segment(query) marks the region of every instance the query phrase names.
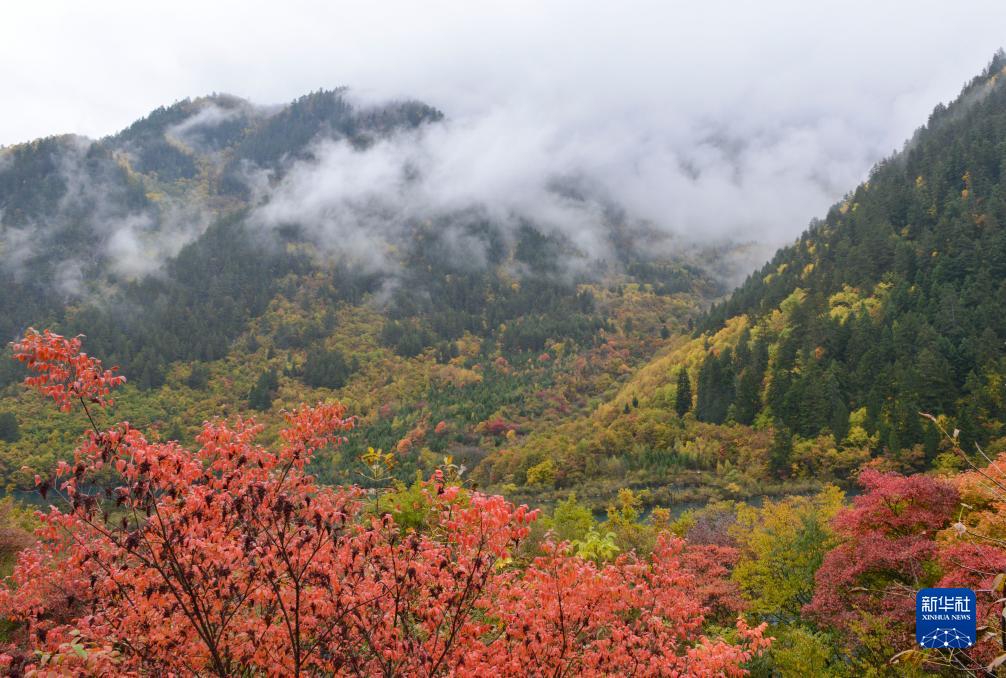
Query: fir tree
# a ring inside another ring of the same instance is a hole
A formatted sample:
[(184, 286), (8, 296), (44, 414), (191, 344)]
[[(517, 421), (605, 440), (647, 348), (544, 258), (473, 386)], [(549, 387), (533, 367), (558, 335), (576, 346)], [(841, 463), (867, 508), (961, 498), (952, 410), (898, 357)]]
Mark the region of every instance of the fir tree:
[(679, 370), (677, 378), (677, 389), (675, 401), (675, 409), (678, 416), (682, 417), (692, 408), (692, 393), (690, 380), (686, 369), (682, 366)]

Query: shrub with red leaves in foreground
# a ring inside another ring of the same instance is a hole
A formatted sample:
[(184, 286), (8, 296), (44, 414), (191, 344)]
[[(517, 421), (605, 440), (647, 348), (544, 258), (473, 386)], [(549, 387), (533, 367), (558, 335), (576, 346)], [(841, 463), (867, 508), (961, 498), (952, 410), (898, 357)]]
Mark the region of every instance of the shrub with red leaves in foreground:
[(316, 450), (339, 443), (353, 424), (341, 404), (320, 404), (288, 415), (281, 446), (273, 451), (255, 443), (260, 427), (249, 420), (205, 424), (194, 452), (174, 442), (152, 442), (126, 422), (100, 431), (92, 410), (109, 406), (109, 392), (125, 380), (80, 351), (80, 340), (31, 331), (13, 348), (32, 373), (26, 384), (54, 399), (61, 410), (83, 407), (92, 423), (71, 463), (61, 462), (51, 479), (37, 478), (40, 492), (52, 501), (34, 545), (21, 552), (13, 576), (0, 593), (0, 613), (20, 624), (20, 641), (0, 657), (6, 673), (104, 675), (491, 675), (742, 675), (742, 664), (767, 646), (762, 627), (750, 628), (738, 619), (735, 643), (702, 636), (703, 610), (695, 577), (682, 563), (682, 541), (663, 536), (650, 559), (627, 555), (601, 567), (571, 554), (563, 545), (548, 544), (534, 561), (519, 565), (510, 560), (537, 513), (436, 479), (423, 486), (433, 517), (431, 529), (403, 531), (386, 515), (376, 515), (361, 489), (319, 486), (304, 469)]

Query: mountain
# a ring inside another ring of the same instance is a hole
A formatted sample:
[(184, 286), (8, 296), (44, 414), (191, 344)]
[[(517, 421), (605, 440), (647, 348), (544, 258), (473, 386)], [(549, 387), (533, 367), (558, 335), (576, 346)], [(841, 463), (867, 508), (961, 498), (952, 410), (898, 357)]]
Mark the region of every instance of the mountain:
[[(1001, 311), (1006, 298), (1006, 58), (1001, 51), (950, 105), (940, 105), (902, 150), (875, 166), (866, 180), (732, 293), (704, 313), (694, 334), (675, 338), (623, 383), (618, 393), (585, 416), (538, 428), (509, 455), (493, 457), (478, 469), (483, 482), (526, 484), (540, 464), (554, 468), (544, 494), (558, 497), (576, 487), (580, 496), (608, 497), (622, 485), (649, 491), (657, 504), (797, 491), (828, 480), (848, 487), (860, 467), (871, 460), (904, 473), (959, 465), (934, 425), (919, 413), (934, 414), (949, 431), (956, 429), (966, 450), (978, 443), (996, 452), (1005, 447), (1006, 404), (1002, 391), (1006, 369), (1006, 322)], [(681, 419), (674, 409), (681, 402), (692, 411)], [(678, 400), (681, 382), (692, 390)]]
[[(51, 508), (35, 540), (28, 532), (41, 519), (7, 495), (0, 500), (0, 573), (15, 572), (0, 589), (0, 663), (16, 672), (31, 666), (175, 666), (178, 642), (223, 636), (201, 633), (206, 618), (171, 603), (170, 591), (189, 591), (209, 609), (244, 610), (265, 629), (291, 629), (281, 605), (248, 603), (250, 590), (282, 597), (271, 562), (291, 566), (277, 578), (321, 602), (315, 623), (346, 607), (333, 577), (386, 591), (350, 607), (389, 622), (389, 637), (408, 640), (401, 666), (432, 638), (441, 672), (475, 664), (442, 662), (457, 625), (415, 623), (421, 613), (396, 614), (401, 599), (473, 622), (460, 633), (476, 658), (493, 649), (514, 667), (514, 649), (567, 648), (567, 620), (600, 625), (575, 637), (604, 641), (585, 668), (608, 671), (613, 638), (627, 638), (648, 662), (658, 655), (694, 674), (706, 649), (717, 657), (709, 673), (842, 676), (1001, 675), (1006, 665), (1001, 599), (1006, 567), (1006, 429), (1006, 54), (1000, 52), (951, 105), (941, 105), (903, 148), (729, 295), (721, 273), (744, 244), (698, 249), (631, 215), (579, 176), (559, 176), (529, 199), (502, 202), (446, 184), (436, 161), (452, 121), (420, 102), (360, 105), (344, 90), (316, 92), (282, 107), (261, 107), (225, 94), (178, 102), (101, 141), (59, 136), (0, 150), (0, 330), (13, 339), (30, 325), (86, 335), (85, 350), (123, 367), (128, 380), (107, 410), (106, 379), (74, 342), (28, 332), (18, 351), (41, 376), (29, 383), (69, 412), (17, 383), (24, 372), (0, 360), (0, 480), (17, 500), (67, 503), (72, 518)], [(971, 588), (980, 636), (971, 648), (929, 648), (917, 638), (916, 603), (928, 589)], [(321, 659), (330, 673), (376, 648), (339, 639)], [(242, 625), (218, 674), (257, 666)], [(79, 404), (44, 377), (70, 361), (81, 375)], [(543, 633), (528, 634), (527, 620), (558, 611)], [(170, 618), (177, 641), (144, 632)], [(281, 633), (268, 662), (296, 645)], [(756, 644), (763, 651), (734, 653), (724, 641)], [(346, 638), (374, 636), (353, 620)], [(199, 567), (161, 567), (165, 555)]]
[[(862, 465), (876, 458), (891, 469), (910, 471), (955, 464), (920, 411), (938, 415), (965, 442), (1001, 446), (1006, 330), (999, 308), (1006, 297), (1006, 250), (1003, 164), (1006, 160), (1006, 58), (1000, 53), (951, 105), (938, 107), (902, 150), (877, 165), (863, 183), (726, 298), (716, 270), (726, 255), (685, 246), (565, 177), (549, 189), (578, 215), (599, 224), (603, 247), (592, 248), (534, 214), (505, 214), (479, 203), (432, 207), (414, 197), (427, 169), (418, 159), (447, 121), (441, 113), (416, 101), (363, 107), (342, 90), (313, 93), (283, 107), (261, 107), (225, 94), (178, 102), (99, 142), (59, 136), (3, 150), (0, 176), (3, 248), (0, 327), (11, 338), (31, 324), (87, 334), (92, 352), (122, 366), (131, 379), (122, 403), (129, 417), (182, 440), (195, 433), (185, 422), (252, 411), (274, 432), (284, 408), (302, 401), (339, 397), (359, 416), (360, 428), (340, 451), (314, 469), (324, 480), (359, 479), (359, 457), (371, 446), (400, 453), (395, 473), (404, 480), (450, 456), (477, 483), (532, 502), (554, 502), (573, 490), (598, 509), (624, 486), (643, 493), (644, 503), (686, 505), (722, 498), (809, 492), (828, 480), (847, 486)], [(21, 486), (72, 442), (64, 430), (18, 399), (17, 368), (6, 364), (0, 411), (15, 428), (0, 445), (0, 470), (8, 482)], [(371, 180), (385, 193), (367, 193)]]
[[(848, 478), (858, 465), (878, 456), (897, 470), (919, 470), (956, 462), (945, 455), (937, 429), (919, 413), (938, 415), (950, 431), (957, 429), (966, 450), (978, 444), (1002, 448), (1006, 407), (1001, 388), (1006, 370), (1006, 321), (1001, 311), (1006, 297), (1006, 59), (1001, 51), (950, 105), (939, 105), (900, 152), (876, 165), (867, 179), (805, 232), (699, 320), (699, 332), (681, 346), (638, 370), (613, 402), (597, 412), (609, 432), (624, 424), (623, 406), (634, 401), (641, 412), (660, 416), (674, 401), (679, 367), (686, 368), (693, 386), (695, 423), (748, 440), (725, 454), (712, 454), (703, 466), (743, 463), (747, 467), (735, 480), (741, 484)], [(580, 448), (603, 449), (597, 435), (581, 437)], [(687, 427), (679, 427), (670, 448), (679, 449)], [(750, 448), (759, 448), (752, 458), (742, 461)], [(680, 464), (684, 450), (671, 456)], [(567, 459), (565, 468), (579, 465)]]
[[(848, 435), (850, 412), (870, 436), (876, 436), (875, 452), (914, 449), (920, 465), (933, 462), (939, 436), (919, 417), (919, 411), (949, 416), (968, 447), (1000, 437), (1005, 414), (1001, 391), (1006, 325), (1001, 309), (1006, 299), (1006, 86), (1006, 59), (1001, 52), (952, 104), (938, 107), (901, 152), (874, 167), (870, 177), (789, 247), (782, 250), (709, 315), (703, 326), (714, 331), (729, 319), (745, 315), (753, 330), (735, 346), (732, 360), (726, 355), (708, 358), (700, 373), (698, 417), (721, 422), (729, 412), (705, 403), (729, 400), (737, 420), (748, 424), (759, 416), (768, 417), (805, 438), (827, 431), (840, 440)], [(763, 388), (741, 392), (747, 380), (763, 383)], [(770, 361), (759, 357), (759, 341), (767, 345)]]
[[(671, 240), (652, 225), (635, 221), (570, 178), (559, 178), (547, 189), (562, 208), (596, 222), (601, 243), (587, 246), (534, 212), (505, 214), (477, 202), (432, 206), (413, 198), (426, 170), (411, 157), (439, 140), (435, 132), (448, 122), (440, 112), (419, 102), (360, 105), (344, 90), (314, 92), (283, 107), (262, 107), (230, 95), (213, 95), (158, 109), (119, 133), (99, 140), (60, 135), (0, 150), (0, 335), (12, 340), (31, 325), (86, 336), (89, 351), (122, 368), (131, 381), (121, 403), (130, 419), (159, 427), (166, 436), (186, 437), (182, 422), (256, 410), (264, 421), (277, 422), (290, 399), (343, 398), (364, 426), (332, 464), (317, 471), (325, 479), (343, 477), (368, 445), (390, 448), (421, 437), (427, 454), (400, 465), (402, 478), (448, 453), (470, 465), (533, 429), (538, 417), (564, 418), (586, 409), (687, 326), (724, 289), (715, 271), (724, 259)], [(1, 412), (18, 424), (0, 445), (0, 475), (19, 486), (73, 441), (17, 398), (20, 368), (5, 360), (0, 364)], [(373, 193), (368, 182), (374, 167), (391, 177), (387, 195)], [(587, 360), (593, 373), (587, 381), (569, 382), (569, 367)], [(425, 434), (441, 421), (450, 434)]]
[[(256, 172), (279, 178), (288, 164), (310, 152), (309, 141), (322, 135), (364, 147), (377, 135), (442, 119), (440, 112), (418, 103), (395, 104), (375, 109), (353, 109), (339, 92), (317, 92), (276, 111), (266, 111), (234, 97), (213, 96), (163, 107), (116, 135), (96, 141), (71, 136), (53, 137), (5, 149), (0, 154), (0, 287), (0, 335), (11, 339), (29, 324), (52, 324), (91, 334), (99, 350), (123, 363), (149, 385), (158, 385), (165, 361), (181, 358), (210, 359), (222, 356), (225, 344), (269, 301), (277, 279), (298, 267), (296, 257), (280, 256), (270, 244), (254, 242), (243, 234), (241, 212), (248, 209), (246, 176)], [(132, 309), (145, 309), (139, 320)]]

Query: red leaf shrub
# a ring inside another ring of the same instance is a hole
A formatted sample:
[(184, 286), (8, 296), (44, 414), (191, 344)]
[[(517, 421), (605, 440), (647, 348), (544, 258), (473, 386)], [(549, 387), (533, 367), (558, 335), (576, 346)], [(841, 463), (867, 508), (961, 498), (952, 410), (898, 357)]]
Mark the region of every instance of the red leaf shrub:
[[(317, 449), (339, 443), (353, 424), (341, 404), (321, 404), (289, 414), (279, 449), (273, 451), (255, 443), (260, 427), (250, 420), (206, 423), (193, 452), (175, 443), (151, 442), (129, 424), (89, 432), (71, 463), (60, 462), (52, 490), (65, 499), (66, 509), (50, 507), (33, 545), (20, 553), (14, 574), (0, 594), (0, 613), (21, 624), (19, 645), (0, 659), (8, 673), (53, 671), (85, 674), (344, 675), (516, 675), (539, 674), (622, 675), (635, 672), (669, 675), (742, 675), (742, 664), (767, 646), (762, 627), (752, 629), (739, 619), (737, 644), (702, 636), (704, 605), (716, 596), (699, 585), (696, 561), (715, 553), (683, 555), (683, 541), (662, 536), (651, 559), (626, 555), (600, 568), (553, 544), (524, 568), (510, 560), (537, 513), (503, 500), (443, 484), (441, 473), (421, 488), (434, 520), (423, 530), (401, 530), (388, 515), (377, 515), (361, 489), (320, 486), (304, 469)], [(15, 349), (35, 374), (26, 383), (56, 400), (60, 409), (108, 403), (108, 392), (122, 380), (78, 351), (80, 342), (31, 332)], [(31, 655), (32, 648), (43, 652), (40, 665)]]
[(827, 554), (815, 577), (816, 587), (814, 598), (804, 611), (812, 618), (845, 631), (851, 630), (870, 615), (880, 618), (899, 636), (900, 646), (905, 647), (913, 643), (915, 605), (914, 592), (921, 587), (930, 585), (937, 554), (936, 533), (948, 524), (959, 501), (956, 489), (948, 482), (925, 475), (904, 476), (867, 469), (859, 477), (865, 492), (855, 498), (852, 506), (839, 512), (833, 523), (836, 534), (845, 541)]

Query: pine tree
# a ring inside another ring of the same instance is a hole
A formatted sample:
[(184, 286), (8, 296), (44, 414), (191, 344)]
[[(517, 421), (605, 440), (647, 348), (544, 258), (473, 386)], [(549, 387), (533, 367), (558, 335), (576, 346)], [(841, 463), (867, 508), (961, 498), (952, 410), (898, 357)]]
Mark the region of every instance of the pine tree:
[(340, 388), (344, 385), (351, 372), (350, 366), (343, 353), (338, 350), (327, 350), (323, 348), (317, 348), (309, 353), (304, 365), (304, 383), (310, 386), (335, 389)]
[(696, 403), (696, 417), (701, 421), (719, 424), (725, 422), (734, 398), (734, 374), (731, 353), (730, 349), (725, 349), (719, 357), (712, 353), (708, 355), (699, 372)]
[(677, 380), (677, 390), (675, 402), (675, 410), (679, 417), (683, 417), (692, 407), (692, 393), (690, 380), (686, 369), (682, 366), (679, 370)]
[(20, 437), (20, 432), (18, 422), (13, 412), (0, 412), (0, 441), (9, 442), (16, 442)]
[(736, 391), (736, 397), (734, 405), (734, 417), (738, 423), (749, 425), (753, 422), (761, 407), (761, 400), (760, 396), (764, 372), (753, 364), (743, 370), (737, 380)]
[(788, 475), (793, 449), (792, 435), (791, 431), (780, 422), (776, 422), (772, 446), (769, 453), (769, 464), (771, 472), (777, 476)]
[(189, 376), (186, 381), (186, 385), (190, 388), (196, 390), (203, 390), (207, 387), (210, 375), (209, 370), (202, 362), (197, 362), (192, 365)]
[(262, 373), (259, 377), (255, 385), (249, 393), (248, 400), (248, 404), (250, 408), (261, 411), (269, 410), (272, 405), (273, 393), (278, 387), (278, 379), (275, 370), (269, 370)]

